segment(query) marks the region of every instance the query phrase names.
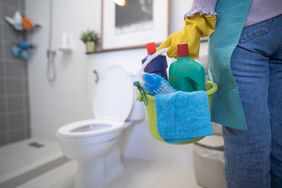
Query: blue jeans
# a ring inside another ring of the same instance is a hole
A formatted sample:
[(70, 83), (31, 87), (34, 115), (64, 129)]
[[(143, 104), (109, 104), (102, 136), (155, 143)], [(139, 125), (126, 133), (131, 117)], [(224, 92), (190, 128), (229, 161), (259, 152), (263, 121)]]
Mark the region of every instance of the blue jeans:
[(233, 52), (231, 63), (231, 69), (235, 80), (237, 84), (248, 127), (248, 130), (240, 130), (224, 127), (225, 156), (226, 160), (225, 167), (225, 175), (228, 188), (282, 188), (282, 15), (278, 16), (244, 28), (239, 43)]

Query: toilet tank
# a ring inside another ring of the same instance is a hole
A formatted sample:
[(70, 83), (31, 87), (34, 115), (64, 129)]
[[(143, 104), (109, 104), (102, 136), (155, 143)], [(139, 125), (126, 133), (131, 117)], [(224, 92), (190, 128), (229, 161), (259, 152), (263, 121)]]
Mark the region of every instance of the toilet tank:
[[(126, 121), (133, 121), (131, 122), (142, 121), (145, 117), (145, 112), (143, 104), (137, 101), (137, 96), (135, 86), (134, 88), (133, 83), (136, 79), (135, 74), (127, 70), (123, 67), (119, 65), (112, 65), (101, 70), (98, 69), (93, 65), (89, 67), (88, 78), (88, 89), (89, 93), (88, 98), (90, 110), (94, 112), (94, 117), (94, 118), (98, 118), (95, 115), (97, 115), (97, 109), (95, 111), (95, 106), (93, 98), (95, 95), (95, 90), (97, 94), (98, 84), (101, 92), (101, 83), (104, 87), (104, 84), (108, 86), (107, 82), (105, 83), (104, 79), (113, 79), (112, 83), (115, 83), (123, 87), (128, 88), (128, 91), (125, 95), (129, 95), (125, 98), (123, 96), (120, 100), (120, 96), (115, 95), (114, 91), (108, 93), (110, 98), (110, 96), (115, 96), (116, 101), (121, 101), (126, 100), (127, 102), (126, 109), (121, 109), (127, 113), (125, 115), (123, 112), (123, 120)], [(128, 84), (128, 86), (123, 85), (123, 82), (117, 82), (120, 77), (124, 77), (129, 78), (124, 81), (124, 84)], [(99, 99), (98, 101), (100, 108), (102, 103), (107, 105), (110, 103), (107, 101), (103, 102)], [(114, 74), (117, 72), (119, 73), (119, 78)], [(121, 103), (117, 102), (117, 106), (121, 106)], [(130, 91), (129, 86), (132, 90), (132, 92), (128, 92)], [(128, 100), (130, 100), (130, 106)], [(116, 111), (120, 111), (117, 108)], [(113, 108), (110, 109), (113, 111)], [(97, 104), (96, 107), (97, 108)]]

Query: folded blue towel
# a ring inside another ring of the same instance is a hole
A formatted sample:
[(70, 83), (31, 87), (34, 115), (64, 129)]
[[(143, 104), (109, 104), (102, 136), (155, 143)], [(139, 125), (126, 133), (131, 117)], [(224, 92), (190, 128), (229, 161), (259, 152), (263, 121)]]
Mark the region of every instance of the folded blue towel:
[(167, 94), (161, 94), (155, 95), (155, 100), (157, 115), (157, 124), (159, 135), (166, 141), (172, 143), (182, 142), (190, 140), (199, 137), (212, 135), (212, 131), (209, 108), (208, 99), (205, 91), (186, 92), (178, 91), (173, 93)]

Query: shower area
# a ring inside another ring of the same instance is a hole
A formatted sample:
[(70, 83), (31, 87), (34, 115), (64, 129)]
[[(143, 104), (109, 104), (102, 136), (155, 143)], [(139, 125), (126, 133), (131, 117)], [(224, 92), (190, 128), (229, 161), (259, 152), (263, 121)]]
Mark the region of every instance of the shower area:
[[(26, 12), (25, 6), (26, 0), (0, 0), (0, 188), (4, 188), (15, 187), (67, 161), (63, 156), (58, 147), (54, 138), (46, 138), (32, 134), (31, 119), (29, 83), (29, 77), (28, 72), (29, 59), (14, 55), (12, 49), (19, 41), (29, 41), (30, 37), (37, 34), (41, 29), (39, 25), (36, 25), (37, 28), (33, 31), (27, 32), (15, 29), (8, 21), (7, 17), (16, 20), (15, 14), (18, 12), (24, 16)], [(48, 37), (50, 37), (48, 47), (45, 51), (47, 54), (42, 57), (42, 61), (47, 66), (45, 70), (46, 74), (45, 78), (51, 82), (55, 80), (54, 63), (54, 57), (55, 53), (52, 49), (52, 27), (48, 27), (49, 31)], [(37, 52), (37, 48), (31, 50), (31, 56)], [(46, 20), (47, 27), (51, 20)], [(48, 1), (50, 6), (53, 0)], [(52, 9), (48, 8), (50, 14)]]
[(11, 27), (4, 21), (4, 16), (13, 16), (16, 11), (24, 12), (24, 1), (8, 1), (0, 0), (0, 17), (1, 21), (0, 40), (1, 45), (0, 48), (0, 106), (0, 146), (13, 143), (30, 137), (29, 98), (28, 87), (27, 62), (24, 61), (13, 56), (10, 52), (11, 44), (16, 41), (21, 40), (22, 36), (19, 34), (13, 31)]

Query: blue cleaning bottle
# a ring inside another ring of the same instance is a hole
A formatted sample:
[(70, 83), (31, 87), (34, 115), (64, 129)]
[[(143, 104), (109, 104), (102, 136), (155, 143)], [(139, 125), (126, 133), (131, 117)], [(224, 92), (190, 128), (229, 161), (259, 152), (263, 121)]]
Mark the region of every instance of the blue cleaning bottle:
[[(155, 58), (145, 67), (144, 72), (150, 73), (154, 73), (159, 75), (166, 79), (168, 79), (167, 73), (166, 70), (168, 66), (167, 67), (167, 63), (166, 56), (162, 55), (160, 55)], [(153, 43), (147, 43), (146, 46), (148, 55), (142, 60), (142, 65), (145, 62), (148, 57), (156, 52), (156, 44), (152, 42)]]
[(144, 73), (143, 75), (144, 85), (145, 89), (152, 95), (161, 94), (166, 94), (171, 93), (176, 91), (169, 83), (167, 80), (160, 76), (156, 74), (152, 73)]

